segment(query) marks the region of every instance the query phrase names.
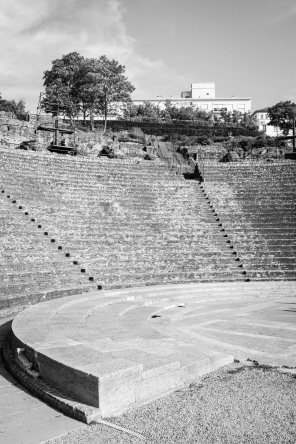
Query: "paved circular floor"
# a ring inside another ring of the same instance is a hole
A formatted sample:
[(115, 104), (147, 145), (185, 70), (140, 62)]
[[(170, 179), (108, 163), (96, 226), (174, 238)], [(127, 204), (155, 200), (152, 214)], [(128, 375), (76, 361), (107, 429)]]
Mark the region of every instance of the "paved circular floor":
[(34, 361), (44, 379), (83, 402), (100, 408), (103, 416), (119, 414), (129, 407), (141, 404), (175, 390), (202, 375), (236, 359), (253, 359), (262, 364), (296, 366), (296, 282), (253, 282), (210, 284), (174, 285), (94, 292), (45, 302), (28, 308), (16, 317), (11, 326), (17, 345), (24, 347), (29, 358)]

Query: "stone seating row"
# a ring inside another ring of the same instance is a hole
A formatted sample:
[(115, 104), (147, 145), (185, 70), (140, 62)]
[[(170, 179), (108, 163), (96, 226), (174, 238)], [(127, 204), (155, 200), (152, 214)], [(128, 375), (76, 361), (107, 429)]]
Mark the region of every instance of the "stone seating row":
[[(276, 165), (267, 165), (259, 162), (255, 165), (241, 164), (239, 167), (219, 164), (203, 165), (204, 187), (211, 199), (214, 207), (227, 232), (231, 234), (231, 238), (241, 258), (250, 277), (263, 279), (275, 277), (291, 279), (296, 277), (295, 267), (296, 259), (295, 249), (290, 247), (295, 244), (295, 226), (294, 222), (296, 218), (295, 205), (295, 174), (296, 170), (293, 164), (285, 162), (280, 162)], [(260, 270), (259, 275), (255, 270)]]
[(119, 171), (127, 169), (131, 170), (139, 168), (144, 172), (148, 170), (150, 175), (155, 175), (157, 169), (162, 169), (166, 174), (170, 174), (170, 172), (162, 161), (155, 160), (153, 163), (154, 167), (153, 171), (150, 170), (149, 163), (144, 161), (139, 163), (139, 159), (131, 160), (133, 159), (108, 159), (100, 158), (96, 159), (84, 158), (60, 159), (59, 157), (52, 154), (41, 152), (37, 153), (17, 152), (13, 152), (10, 150), (2, 147), (0, 151), (4, 155), (6, 159), (10, 159), (13, 163), (18, 164), (20, 159), (24, 162), (28, 161), (32, 165), (38, 163), (39, 167), (45, 166), (48, 168), (52, 168), (53, 170), (60, 165), (63, 165), (63, 170), (66, 171), (67, 169), (75, 171), (79, 169), (81, 170), (85, 169), (89, 171), (95, 170), (99, 173), (98, 165), (104, 166), (105, 170)]
[(30, 295), (35, 294), (38, 300), (45, 294), (51, 294), (55, 292), (60, 295), (70, 293), (85, 291), (96, 287), (92, 284), (74, 270), (72, 264), (67, 261), (52, 248), (48, 239), (47, 240), (43, 234), (36, 232), (25, 216), (19, 211), (15, 209), (14, 205), (0, 193), (1, 221), (1, 242), (0, 265), (0, 307), (1, 309), (17, 303), (30, 302)]
[[(251, 171), (247, 172), (244, 174), (238, 174), (235, 180), (232, 175), (236, 173), (235, 169), (233, 174), (229, 175), (225, 175), (224, 177), (220, 174), (211, 175), (207, 176), (209, 181), (210, 180), (227, 179), (229, 184), (237, 184), (238, 188), (242, 187), (245, 183), (249, 184), (251, 189), (255, 189), (254, 182), (254, 178), (256, 181), (260, 181), (264, 186), (267, 182), (275, 184), (276, 188), (291, 188), (290, 184), (286, 182), (286, 183), (280, 179), (277, 181), (275, 176), (281, 173), (274, 173), (271, 177), (265, 176), (264, 178), (264, 171), (261, 172), (260, 175), (254, 175), (252, 180), (250, 180)], [(283, 172), (284, 170), (285, 178), (292, 179), (294, 174), (294, 171), (287, 172), (285, 168), (282, 169)]]
[[(157, 180), (154, 165), (145, 166), (146, 175), (141, 174), (142, 164), (136, 165), (137, 175), (130, 169), (128, 188), (123, 181), (110, 181), (105, 177), (99, 177), (101, 164), (97, 162), (75, 163), (86, 166), (82, 173), (76, 174), (73, 165), (67, 170), (64, 167), (70, 164), (69, 160), (58, 159), (52, 184), (48, 183), (52, 168), (47, 171), (47, 159), (42, 159), (38, 165), (38, 156), (34, 156), (31, 168), (27, 168), (31, 157), (25, 156), (5, 169), (6, 181), (12, 188), (14, 197), (28, 207), (30, 215), (34, 214), (49, 233), (57, 238), (73, 256), (77, 254), (81, 263), (85, 263), (89, 270), (97, 273), (96, 278), (111, 286), (114, 281), (118, 285), (118, 272), (127, 269), (129, 278), (138, 284), (137, 272), (142, 282), (150, 269), (156, 281), (161, 278), (161, 282), (182, 279), (191, 279), (187, 276), (183, 275), (187, 270), (193, 273), (192, 279), (209, 279), (209, 273), (217, 279), (232, 276), (233, 279), (241, 277), (241, 272), (221, 235), (220, 230), (213, 222), (213, 217), (197, 184), (190, 184), (171, 174), (163, 174), (163, 165), (159, 168)], [(123, 217), (108, 213), (108, 208), (115, 200), (126, 213)], [(94, 188), (90, 200), (88, 200), (92, 182), (100, 180), (105, 196)], [(107, 204), (107, 217), (105, 212), (89, 210), (89, 206), (96, 204), (103, 207)], [(210, 217), (211, 223), (206, 223), (206, 216), (202, 225), (197, 214), (197, 209)], [(202, 250), (213, 252), (219, 257), (206, 256)], [(147, 211), (147, 206), (142, 204), (143, 200), (150, 202), (152, 211)], [(87, 165), (93, 172), (92, 176), (88, 177)], [(117, 167), (119, 172), (120, 162), (111, 163)], [(65, 171), (72, 171), (71, 175), (67, 177)], [(154, 274), (163, 269), (163, 274), (159, 275)], [(90, 263), (90, 259), (95, 259), (96, 263)], [(120, 201), (125, 195), (124, 204)], [(15, 173), (11, 179), (11, 171)], [(129, 264), (131, 256), (134, 260)], [(130, 253), (127, 259), (126, 252)], [(173, 194), (175, 188), (177, 195)]]

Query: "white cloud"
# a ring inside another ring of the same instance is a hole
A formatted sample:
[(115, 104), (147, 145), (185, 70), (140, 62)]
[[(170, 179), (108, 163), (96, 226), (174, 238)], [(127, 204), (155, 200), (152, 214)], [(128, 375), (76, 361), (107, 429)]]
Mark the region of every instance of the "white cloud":
[(86, 57), (98, 57), (105, 54), (110, 58), (114, 58), (127, 67), (127, 75), (137, 88), (138, 95), (144, 93), (144, 84), (149, 80), (152, 90), (154, 84), (169, 81), (172, 75), (161, 60), (151, 60), (137, 53), (135, 46), (135, 40), (128, 34), (124, 21), (124, 9), (121, 0), (0, 0), (1, 4), (0, 21), (0, 38), (1, 58), (0, 91), (5, 98), (13, 99), (25, 98), (29, 109), (34, 112), (42, 86), (43, 71), (51, 68), (51, 61), (75, 50)]
[(269, 25), (275, 25), (281, 22), (291, 18), (296, 15), (296, 6), (294, 3), (290, 8), (286, 9), (285, 8), (281, 8), (281, 12), (270, 20), (269, 23)]

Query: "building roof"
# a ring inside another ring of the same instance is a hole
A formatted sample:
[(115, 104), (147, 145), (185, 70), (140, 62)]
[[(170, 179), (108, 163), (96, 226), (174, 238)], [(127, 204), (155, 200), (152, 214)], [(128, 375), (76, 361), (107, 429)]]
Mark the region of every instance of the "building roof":
[(268, 107), (265, 108), (261, 109), (259, 109), (254, 111), (251, 116), (252, 116), (258, 113), (264, 113), (268, 112)]
[(185, 98), (178, 98), (180, 97), (175, 98), (173, 97), (169, 98), (163, 97), (164, 98), (159, 98), (155, 97), (157, 98), (141, 99), (132, 99), (133, 102), (138, 101), (144, 102), (145, 101), (156, 101), (163, 102), (168, 100), (169, 101), (182, 101), (186, 102), (190, 101), (203, 102), (227, 101), (240, 101), (251, 100), (251, 97), (241, 97), (213, 98), (193, 98), (189, 97)]

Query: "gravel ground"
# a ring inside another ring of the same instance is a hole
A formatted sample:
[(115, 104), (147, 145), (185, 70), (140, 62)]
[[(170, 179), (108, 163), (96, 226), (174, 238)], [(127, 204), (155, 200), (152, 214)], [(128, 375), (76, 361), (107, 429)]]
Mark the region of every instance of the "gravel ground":
[[(158, 444), (268, 444), (296, 444), (296, 378), (295, 374), (284, 373), (278, 369), (256, 365), (249, 362), (232, 364), (204, 377), (189, 387), (178, 391), (173, 394), (131, 411), (117, 418), (108, 418), (109, 421), (144, 435), (149, 443)], [(146, 441), (101, 425), (92, 425), (50, 441), (51, 444), (140, 444)]]

